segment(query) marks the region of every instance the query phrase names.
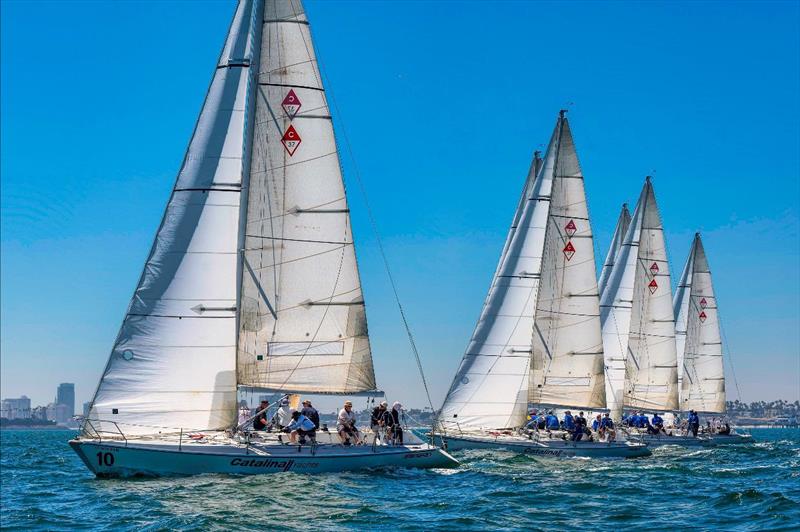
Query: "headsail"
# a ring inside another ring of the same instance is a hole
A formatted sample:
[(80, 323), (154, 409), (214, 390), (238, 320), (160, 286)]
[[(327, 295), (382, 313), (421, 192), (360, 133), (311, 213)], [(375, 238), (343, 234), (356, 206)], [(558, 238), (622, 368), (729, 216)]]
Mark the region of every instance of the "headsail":
[(347, 203), (331, 118), (313, 46), (307, 17), (299, 0), (269, 0), (264, 11), (260, 72), (255, 106), (254, 149), (252, 157), (245, 230), (238, 353), (238, 381), (240, 385), (286, 392), (349, 393), (372, 390), (376, 387), (362, 293)]
[(606, 367), (606, 385), (607, 405), (615, 419), (621, 418), (623, 405), (648, 410), (675, 410), (677, 406), (677, 366), (670, 275), (662, 224), (656, 203), (652, 185), (648, 176), (639, 199), (624, 241), (615, 260), (607, 285), (601, 300), (601, 316)]
[(246, 145), (251, 62), (256, 61), (260, 24), (253, 26), (254, 8), (252, 0), (242, 0), (238, 6), (190, 143), (158, 232), (92, 403), (88, 419), (95, 430), (118, 431), (111, 422), (116, 422), (125, 434), (148, 434), (184, 430), (228, 428), (235, 420), (236, 387), (235, 367), (237, 242), (244, 154)]
[(614, 265), (615, 259), (623, 242), (630, 224), (631, 218), (628, 208), (628, 204), (624, 203), (621, 210), (615, 230), (612, 237), (611, 243), (598, 280), (598, 285), (599, 293), (602, 295)]
[(694, 410), (711, 413), (725, 413), (725, 381), (722, 346), (717, 301), (714, 294), (710, 269), (699, 233), (695, 235), (690, 254), (674, 299), (674, 309), (677, 316), (676, 325), (676, 343), (678, 354), (681, 410)]
[(564, 119), (551, 190), (540, 279), (534, 321), (531, 377), (528, 399), (530, 403), (591, 408), (605, 408), (604, 367), (593, 238), (584, 186), (584, 181), (568, 122)]

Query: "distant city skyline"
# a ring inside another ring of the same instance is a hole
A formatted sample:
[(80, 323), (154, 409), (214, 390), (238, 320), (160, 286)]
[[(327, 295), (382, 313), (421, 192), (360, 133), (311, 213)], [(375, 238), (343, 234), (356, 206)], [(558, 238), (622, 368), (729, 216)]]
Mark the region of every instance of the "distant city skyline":
[[(507, 3), (488, 10), (483, 3), (309, 2), (305, 3), (327, 79), (338, 142), (352, 149), (420, 352), (435, 406), (440, 407), (478, 318), (534, 150), (546, 143), (560, 108), (567, 108), (586, 183), (598, 267), (606, 253), (622, 201), (633, 205), (645, 175), (651, 173), (665, 229), (674, 283), (684, 263), (695, 231), (701, 231), (711, 265), (725, 335), (728, 400), (800, 399), (800, 54), (798, 47), (800, 8), (796, 2), (679, 3)], [(235, 5), (233, 1), (202, 3), (160, 2), (36, 3), (4, 2), (0, 36), (0, 103), (2, 159), (0, 377), (3, 397), (29, 396), (34, 404), (48, 404), (59, 381), (75, 382), (76, 405), (92, 399), (171, 190)], [(348, 149), (344, 149), (344, 167), (378, 386), (409, 407), (426, 407), (425, 395), (386, 278)], [(41, 64), (31, 57), (47, 57), (46, 84)], [(563, 21), (570, 21), (570, 39), (563, 38)], [(482, 28), (480, 40), (463, 28)]]

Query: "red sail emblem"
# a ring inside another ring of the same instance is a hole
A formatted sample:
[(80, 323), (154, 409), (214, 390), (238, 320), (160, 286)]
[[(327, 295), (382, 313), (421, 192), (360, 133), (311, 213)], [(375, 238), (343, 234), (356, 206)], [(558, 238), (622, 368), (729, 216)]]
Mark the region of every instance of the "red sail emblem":
[(576, 225), (574, 221), (575, 220), (570, 220), (566, 225), (565, 227), (565, 231), (568, 236), (571, 237), (576, 233), (577, 229)]
[(658, 289), (658, 285), (655, 279), (652, 279), (648, 286), (649, 289), (651, 294), (654, 294), (657, 289)]
[(566, 245), (562, 250), (568, 262), (572, 257), (576, 251), (571, 241), (568, 241)]
[(282, 102), (282, 107), (291, 120), (294, 118), (302, 105), (299, 99), (292, 88), (290, 90)]
[(703, 311), (701, 311), (700, 315), (699, 313), (699, 318), (701, 322), (704, 322), (707, 318), (707, 316), (705, 312)]
[(653, 262), (649, 269), (650, 269), (651, 274), (654, 276), (659, 272), (659, 267), (657, 263), (655, 262)]
[(281, 140), (286, 150), (292, 157), (299, 146), (302, 141), (297, 132), (291, 124), (284, 134)]
[(699, 303), (702, 309), (706, 308), (707, 304), (707, 300), (703, 297), (700, 301)]

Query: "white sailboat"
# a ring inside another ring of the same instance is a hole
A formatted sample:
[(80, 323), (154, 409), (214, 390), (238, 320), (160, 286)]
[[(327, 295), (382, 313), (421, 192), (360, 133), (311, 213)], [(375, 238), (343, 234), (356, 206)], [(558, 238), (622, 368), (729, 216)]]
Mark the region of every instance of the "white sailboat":
[[(673, 312), (670, 274), (663, 228), (651, 181), (648, 175), (623, 241), (616, 252), (601, 301), (601, 318), (605, 361), (607, 405), (615, 422), (622, 421), (624, 408), (646, 412), (672, 412), (678, 410), (678, 383), (675, 338), (675, 321)], [(697, 445), (709, 442), (705, 439), (663, 434), (655, 435), (641, 434), (650, 445), (673, 444)]]
[[(726, 411), (725, 382), (723, 345), (720, 327), (718, 303), (714, 292), (710, 268), (700, 235), (696, 233), (673, 301), (676, 317), (676, 342), (679, 371), (678, 376), (681, 411), (695, 410), (699, 414), (724, 416)], [(743, 443), (753, 441), (750, 435), (733, 431), (727, 434), (717, 433), (707, 434), (714, 443)]]
[(629, 226), (631, 221), (631, 216), (628, 207), (628, 203), (623, 203), (621, 210), (612, 238), (611, 243), (598, 280), (598, 288), (601, 298), (608, 282), (609, 277), (613, 268), (615, 260), (620, 248), (623, 244)]
[(603, 362), (594, 253), (583, 179), (568, 122), (562, 110), (543, 161), (535, 157), (477, 326), (439, 414), (437, 428), (451, 450), (465, 448), (504, 448), (544, 456), (634, 457), (650, 454), (644, 445), (627, 442), (572, 441), (520, 430), (526, 422), (528, 404), (591, 408), (605, 406)]
[(458, 464), (452, 457), (408, 433), (404, 445), (342, 446), (334, 433), (318, 432), (315, 445), (287, 445), (274, 435), (237, 431), (237, 395), (239, 387), (266, 392), (352, 395), (377, 391), (348, 207), (329, 110), (314, 51), (308, 20), (299, 0), (240, 0), (185, 158), (149, 256), (79, 436), (69, 444), (97, 476), (220, 473), (318, 472), (393, 466), (444, 467)]

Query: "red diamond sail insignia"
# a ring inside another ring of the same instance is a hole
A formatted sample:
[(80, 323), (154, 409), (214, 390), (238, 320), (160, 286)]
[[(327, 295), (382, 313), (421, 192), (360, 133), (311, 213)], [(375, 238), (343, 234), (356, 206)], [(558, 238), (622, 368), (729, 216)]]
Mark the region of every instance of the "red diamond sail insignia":
[(703, 297), (700, 301), (699, 303), (701, 308), (703, 309), (706, 308), (707, 304), (707, 300)]
[(707, 316), (705, 312), (703, 311), (701, 311), (700, 315), (699, 313), (699, 318), (701, 322), (704, 322), (707, 318)]
[(299, 146), (302, 141), (294, 127), (291, 124), (282, 137), (281, 141), (289, 155), (292, 156), (295, 152)]
[(566, 225), (565, 227), (565, 231), (568, 236), (571, 237), (576, 233), (577, 229), (576, 225), (574, 221), (575, 220), (570, 220)]
[(654, 276), (659, 272), (659, 267), (657, 263), (655, 262), (653, 262), (649, 269), (650, 269), (651, 274)]
[(288, 116), (289, 116), (290, 120), (294, 118), (302, 105), (299, 99), (292, 88), (290, 90), (282, 102), (282, 107)]
[(657, 289), (658, 289), (658, 285), (655, 279), (652, 279), (648, 286), (649, 289), (651, 294), (654, 294)]
[(571, 241), (568, 241), (566, 245), (562, 250), (568, 262), (572, 257), (576, 251)]

